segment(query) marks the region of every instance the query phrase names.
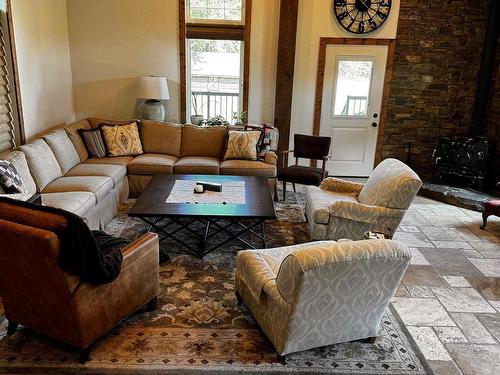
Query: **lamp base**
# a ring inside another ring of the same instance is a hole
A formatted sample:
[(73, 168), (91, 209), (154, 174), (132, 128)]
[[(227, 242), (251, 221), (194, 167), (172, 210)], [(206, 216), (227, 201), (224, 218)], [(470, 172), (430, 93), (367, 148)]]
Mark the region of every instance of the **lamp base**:
[(154, 99), (147, 99), (141, 107), (141, 119), (147, 119), (155, 121), (161, 121), (161, 122), (165, 121), (165, 108), (161, 101)]

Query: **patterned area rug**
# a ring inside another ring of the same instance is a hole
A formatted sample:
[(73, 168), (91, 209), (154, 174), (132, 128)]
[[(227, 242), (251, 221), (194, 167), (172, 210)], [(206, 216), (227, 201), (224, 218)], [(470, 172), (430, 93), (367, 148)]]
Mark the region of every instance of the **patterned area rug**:
[[(262, 333), (245, 306), (238, 306), (234, 294), (234, 255), (240, 245), (233, 243), (200, 259), (178, 253), (181, 249), (174, 243), (166, 242), (161, 245), (172, 257), (172, 261), (160, 267), (160, 293), (157, 311), (150, 313), (141, 311), (123, 322), (93, 346), (91, 360), (85, 365), (78, 365), (76, 351), (27, 329), (21, 329), (10, 337), (6, 337), (6, 321), (0, 322), (0, 372), (100, 373), (183, 374), (282, 373), (327, 374), (429, 374), (426, 363), (402, 324), (391, 309), (386, 312), (378, 338), (373, 345), (356, 342), (334, 345), (288, 355), (285, 363), (280, 363), (272, 346)], [(276, 206), (279, 219), (267, 225), (270, 247), (305, 242), (308, 238), (300, 194), (296, 203), (280, 203)], [(125, 212), (134, 201), (129, 201), (120, 214), (107, 229), (109, 233), (133, 239), (145, 232), (145, 224), (127, 217)]]

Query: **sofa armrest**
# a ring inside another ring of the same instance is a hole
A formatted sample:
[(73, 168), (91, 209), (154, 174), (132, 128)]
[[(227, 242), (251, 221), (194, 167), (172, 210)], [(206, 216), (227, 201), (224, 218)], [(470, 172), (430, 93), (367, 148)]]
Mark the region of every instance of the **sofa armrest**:
[(330, 215), (356, 221), (367, 223), (375, 224), (379, 223), (381, 218), (400, 218), (404, 216), (406, 210), (395, 209), (378, 206), (365, 205), (357, 202), (347, 201), (336, 201), (330, 208)]
[(273, 151), (269, 151), (265, 153), (264, 160), (265, 163), (268, 164), (275, 166), (277, 166), (277, 162), (278, 158), (275, 152)]
[(128, 245), (122, 249), (123, 258), (122, 267), (122, 271), (126, 268), (131, 264), (135, 262), (146, 254), (150, 252), (154, 252), (159, 256), (159, 244), (158, 235), (155, 233), (148, 232)]
[(237, 252), (236, 263), (236, 271), (240, 278), (245, 284), (255, 300), (259, 302), (262, 293), (267, 283), (276, 279), (276, 275), (271, 269), (269, 265), (257, 251), (248, 250), (244, 251)]
[(330, 177), (323, 179), (320, 185), (320, 189), (331, 191), (342, 193), (348, 193), (359, 194), (363, 188), (364, 184), (352, 182), (346, 180)]

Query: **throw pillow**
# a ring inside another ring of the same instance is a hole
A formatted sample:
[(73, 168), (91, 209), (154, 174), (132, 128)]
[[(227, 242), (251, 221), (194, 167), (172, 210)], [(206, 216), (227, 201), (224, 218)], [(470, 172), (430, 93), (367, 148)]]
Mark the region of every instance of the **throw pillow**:
[(143, 150), (139, 134), (137, 122), (132, 122), (124, 125), (104, 125), (101, 127), (107, 148), (108, 154), (111, 156), (116, 156), (139, 155), (143, 153)]
[(88, 153), (93, 157), (98, 158), (106, 156), (106, 149), (103, 138), (102, 134), (101, 129), (92, 129), (88, 130), (84, 129), (79, 129), (78, 131), (83, 141)]
[(233, 159), (258, 160), (258, 147), (262, 132), (260, 131), (228, 131), (228, 138), (226, 150), (224, 157), (224, 160)]
[(15, 167), (8, 161), (4, 160), (0, 160), (0, 186), (7, 194), (14, 193), (26, 193), (23, 188), (23, 183), (21, 178)]

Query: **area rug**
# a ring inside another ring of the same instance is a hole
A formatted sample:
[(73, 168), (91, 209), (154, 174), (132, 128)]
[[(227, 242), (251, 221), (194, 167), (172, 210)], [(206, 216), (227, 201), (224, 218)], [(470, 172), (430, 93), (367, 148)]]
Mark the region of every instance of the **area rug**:
[[(76, 351), (23, 327), (10, 337), (6, 337), (6, 321), (0, 322), (0, 373), (87, 373), (106, 374), (129, 373), (152, 374), (258, 374), (289, 373), (310, 374), (429, 374), (430, 370), (415, 344), (391, 308), (387, 310), (381, 324), (380, 335), (374, 344), (354, 342), (334, 345), (288, 355), (284, 363), (278, 361), (275, 351), (244, 305), (238, 307), (234, 292), (234, 255), (240, 244), (233, 243), (200, 259), (181, 254), (182, 250), (176, 243), (164, 242), (161, 247), (171, 255), (171, 262), (160, 266), (160, 293), (157, 311), (150, 313), (140, 311), (124, 321), (93, 346), (90, 361), (84, 365), (78, 364)], [(277, 205), (278, 220), (268, 223), (267, 227), (269, 247), (309, 241), (301, 201)], [(145, 232), (145, 225), (139, 220), (128, 218), (125, 213), (134, 201), (129, 201), (107, 229), (109, 233), (133, 239)]]

